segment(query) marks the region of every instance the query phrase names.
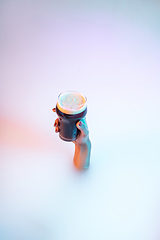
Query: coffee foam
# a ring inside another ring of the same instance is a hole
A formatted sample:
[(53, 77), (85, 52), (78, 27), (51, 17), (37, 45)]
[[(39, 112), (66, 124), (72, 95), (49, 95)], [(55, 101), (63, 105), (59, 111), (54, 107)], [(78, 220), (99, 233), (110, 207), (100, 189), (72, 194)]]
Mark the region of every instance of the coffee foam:
[(82, 94), (75, 92), (63, 92), (65, 93), (61, 93), (58, 98), (57, 106), (59, 110), (67, 114), (76, 114), (80, 113), (85, 110), (86, 106), (86, 98)]

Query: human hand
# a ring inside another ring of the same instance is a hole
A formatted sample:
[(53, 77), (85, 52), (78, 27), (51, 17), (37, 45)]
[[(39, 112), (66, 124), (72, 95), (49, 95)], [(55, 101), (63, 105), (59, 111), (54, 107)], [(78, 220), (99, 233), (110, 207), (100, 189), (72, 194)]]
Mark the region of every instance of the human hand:
[(74, 142), (75, 146), (74, 163), (77, 168), (80, 169), (87, 169), (89, 167), (90, 163), (91, 146), (91, 142), (89, 138), (89, 132), (86, 120), (86, 118), (82, 119), (81, 119), (76, 125), (79, 130), (80, 130), (80, 134)]
[[(80, 131), (80, 133), (75, 141), (72, 142), (75, 144), (74, 165), (79, 169), (86, 169), (89, 167), (90, 163), (91, 144), (91, 142), (89, 138), (89, 133), (88, 126), (86, 120), (86, 118), (84, 118), (77, 122), (76, 126)], [(57, 118), (54, 123), (55, 131), (56, 133), (60, 132), (60, 123), (59, 118)], [(51, 110), (53, 110), (53, 112), (56, 112), (55, 108)]]
[(89, 133), (88, 126), (86, 120), (86, 118), (81, 119), (79, 122), (78, 121), (76, 125), (77, 127), (80, 131), (80, 133), (75, 141), (73, 141), (74, 144), (82, 146), (83, 145), (88, 143), (89, 139)]
[[(86, 118), (81, 119), (79, 122), (78, 121), (76, 125), (77, 127), (80, 131), (80, 133), (75, 141), (72, 142), (77, 145), (82, 145), (86, 144), (89, 140), (89, 133), (88, 126), (86, 120)], [(56, 133), (60, 132), (60, 123), (59, 118), (57, 118), (54, 123), (55, 131)], [(51, 110), (54, 112), (56, 112), (56, 109), (54, 108)]]
[[(56, 133), (60, 132), (60, 123), (59, 118), (57, 118), (54, 123), (55, 131)], [(51, 110), (54, 112), (56, 112), (56, 109), (54, 108)]]

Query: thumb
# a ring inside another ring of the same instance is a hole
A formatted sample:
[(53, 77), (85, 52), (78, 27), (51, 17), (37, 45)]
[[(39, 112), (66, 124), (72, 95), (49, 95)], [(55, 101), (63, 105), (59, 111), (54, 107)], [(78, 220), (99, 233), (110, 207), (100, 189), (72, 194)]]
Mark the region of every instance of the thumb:
[(88, 135), (89, 133), (88, 129), (87, 129), (85, 124), (81, 121), (79, 121), (79, 123), (78, 121), (76, 125), (77, 127), (81, 132), (83, 135)]

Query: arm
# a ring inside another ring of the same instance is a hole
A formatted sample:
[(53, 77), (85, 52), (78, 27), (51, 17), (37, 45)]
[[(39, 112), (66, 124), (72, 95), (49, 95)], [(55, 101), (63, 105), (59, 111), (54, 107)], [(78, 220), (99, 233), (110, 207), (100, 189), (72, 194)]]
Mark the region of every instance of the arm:
[(85, 119), (84, 119), (77, 123), (77, 127), (81, 132), (80, 136), (73, 142), (75, 145), (74, 162), (75, 166), (79, 169), (87, 169), (89, 167), (90, 163), (91, 146), (91, 142), (89, 138), (89, 133), (86, 121)]
[(75, 166), (80, 169), (87, 169), (89, 167), (90, 163), (91, 146), (91, 144), (90, 139), (86, 144), (79, 146), (80, 145), (75, 145), (74, 161)]
[[(80, 131), (81, 132), (77, 139), (73, 142), (75, 144), (75, 148), (74, 159), (73, 159), (75, 166), (79, 169), (86, 169), (89, 167), (90, 163), (91, 146), (91, 142), (89, 138), (89, 132), (88, 127), (86, 121), (86, 119), (85, 118), (76, 124), (77, 127)], [(55, 131), (57, 134), (60, 130), (60, 126), (59, 119), (57, 118), (54, 123)], [(55, 108), (53, 110), (55, 113)]]

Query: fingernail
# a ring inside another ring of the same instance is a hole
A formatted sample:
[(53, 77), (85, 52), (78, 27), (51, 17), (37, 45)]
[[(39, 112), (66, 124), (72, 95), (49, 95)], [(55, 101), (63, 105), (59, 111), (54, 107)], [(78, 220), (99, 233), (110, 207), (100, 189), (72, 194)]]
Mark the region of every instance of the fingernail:
[(79, 126), (82, 126), (82, 122), (79, 122)]

